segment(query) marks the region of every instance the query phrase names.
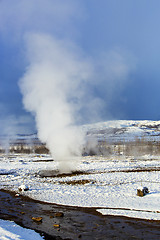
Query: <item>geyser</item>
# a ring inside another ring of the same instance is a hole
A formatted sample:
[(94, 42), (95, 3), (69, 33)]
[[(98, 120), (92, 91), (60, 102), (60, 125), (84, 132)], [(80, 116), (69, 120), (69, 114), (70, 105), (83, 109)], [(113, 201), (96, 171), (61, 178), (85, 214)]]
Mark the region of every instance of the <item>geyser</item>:
[(20, 88), (23, 95), (23, 102), (26, 110), (31, 112), (35, 117), (38, 132), (38, 136), (41, 141), (47, 145), (54, 159), (58, 161), (61, 172), (66, 172), (72, 170), (73, 166), (71, 159), (73, 155), (81, 156), (84, 141), (84, 136), (82, 130), (77, 125), (80, 119), (80, 113), (83, 107), (85, 95), (85, 91), (88, 79), (91, 77), (91, 64), (83, 56), (80, 50), (73, 44), (71, 42), (59, 40), (48, 35), (42, 34), (29, 34), (26, 38), (26, 52), (28, 63), (24, 76), (20, 80)]

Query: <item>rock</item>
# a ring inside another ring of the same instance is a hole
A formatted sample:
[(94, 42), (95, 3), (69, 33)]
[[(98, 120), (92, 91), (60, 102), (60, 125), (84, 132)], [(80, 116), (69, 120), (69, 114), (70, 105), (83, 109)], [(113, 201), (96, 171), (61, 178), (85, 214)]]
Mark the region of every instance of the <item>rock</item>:
[(29, 189), (29, 187), (28, 186), (23, 184), (24, 185), (19, 186), (18, 189), (20, 191), (28, 191)]
[(137, 196), (142, 197), (144, 196), (143, 190), (139, 189), (137, 189)]
[(149, 191), (147, 187), (139, 187), (137, 190), (137, 196), (143, 197), (144, 196), (149, 193)]
[(52, 225), (56, 228), (60, 228), (60, 226), (61, 225), (57, 224)]
[(17, 193), (16, 195), (15, 193), (15, 197), (19, 197), (21, 195)]
[(56, 217), (63, 217), (64, 215), (64, 213), (62, 212), (57, 212), (53, 215)]
[(148, 194), (149, 192), (148, 188), (147, 187), (143, 187), (143, 190), (144, 194)]
[(42, 217), (32, 217), (32, 220), (38, 223), (41, 223), (42, 221)]

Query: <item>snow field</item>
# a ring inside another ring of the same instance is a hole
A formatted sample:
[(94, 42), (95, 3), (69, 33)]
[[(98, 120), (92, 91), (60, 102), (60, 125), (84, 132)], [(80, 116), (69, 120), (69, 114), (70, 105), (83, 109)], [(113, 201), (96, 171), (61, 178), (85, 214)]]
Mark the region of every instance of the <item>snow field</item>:
[[(81, 159), (77, 159), (77, 166), (75, 170), (79, 171), (82, 173), (75, 176), (53, 177), (40, 177), (38, 173), (43, 170), (49, 171), (52, 170), (56, 170), (58, 166), (55, 161), (46, 161), (52, 158), (48, 155), (39, 156), (35, 155), (20, 155), (18, 156), (12, 156), (7, 159), (1, 156), (0, 160), (1, 162), (0, 183), (1, 188), (3, 188), (18, 192), (18, 187), (23, 184), (27, 185), (29, 187), (29, 191), (25, 191), (20, 193), (35, 199), (47, 202), (73, 206), (90, 207), (96, 207), (102, 214), (117, 215), (121, 215), (133, 217), (160, 220), (160, 186), (159, 171), (148, 171), (136, 172), (135, 169), (154, 168), (160, 166), (160, 159), (156, 156), (144, 156), (139, 159), (135, 159), (130, 157), (115, 156), (110, 158), (102, 157), (82, 157)], [(139, 186), (148, 187), (150, 193), (143, 197), (137, 197), (137, 189)], [(76, 159), (74, 159), (74, 166), (76, 162)], [(98, 209), (103, 207), (103, 210)]]

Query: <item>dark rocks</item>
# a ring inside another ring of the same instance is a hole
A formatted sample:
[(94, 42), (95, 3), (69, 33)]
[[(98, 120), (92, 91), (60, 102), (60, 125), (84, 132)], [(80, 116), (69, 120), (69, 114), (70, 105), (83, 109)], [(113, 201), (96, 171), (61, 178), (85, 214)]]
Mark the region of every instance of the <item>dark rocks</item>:
[(29, 189), (29, 187), (28, 186), (23, 184), (24, 185), (19, 186), (18, 189), (20, 191), (28, 191)]
[(144, 196), (149, 193), (149, 191), (147, 187), (141, 187), (137, 189), (137, 196), (143, 197)]

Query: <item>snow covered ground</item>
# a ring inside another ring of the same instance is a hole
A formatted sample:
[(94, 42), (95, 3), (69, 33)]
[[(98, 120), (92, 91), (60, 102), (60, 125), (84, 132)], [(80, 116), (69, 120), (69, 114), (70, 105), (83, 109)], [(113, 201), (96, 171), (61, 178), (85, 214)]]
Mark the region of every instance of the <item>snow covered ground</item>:
[[(50, 161), (51, 157), (48, 155), (12, 155), (7, 158), (2, 155), (0, 158), (1, 163), (0, 180), (0, 187), (3, 189), (7, 189), (18, 192), (19, 186), (24, 185), (28, 186), (30, 190), (19, 192), (23, 194), (35, 199), (53, 203), (76, 206), (89, 207), (96, 207), (102, 214), (117, 215), (122, 215), (140, 218), (160, 220), (160, 183), (158, 167), (160, 167), (160, 157), (152, 156), (145, 156), (136, 159), (134, 158), (122, 156), (114, 156), (109, 158), (99, 156), (87, 157), (83, 157), (80, 159), (73, 159), (74, 163), (76, 167), (77, 175), (72, 175), (48, 177), (41, 177), (44, 175), (55, 174), (50, 170), (56, 170), (58, 166), (56, 161)], [(143, 197), (137, 197), (137, 188), (140, 186), (147, 186), (150, 192)]]
[(5, 221), (0, 219), (0, 239), (3, 240), (31, 240), (35, 239), (38, 240), (42, 240), (43, 238), (37, 233), (32, 230), (26, 229), (19, 226), (14, 223), (15, 222), (9, 221)]
[[(103, 214), (110, 215), (119, 215), (147, 219), (160, 220), (160, 181), (159, 177), (160, 171), (160, 156), (152, 154), (129, 156), (125, 156), (122, 151), (122, 155), (98, 156), (85, 156), (85, 157), (69, 159), (70, 164), (74, 167), (74, 171), (77, 171), (77, 174), (67, 175), (55, 175), (55, 172), (58, 168), (58, 163), (52, 160), (51, 156), (47, 155), (25, 154), (15, 154), (6, 156), (3, 154), (0, 155), (0, 161), (1, 165), (0, 172), (0, 188), (18, 192), (35, 199), (47, 202), (73, 206), (90, 207), (94, 207)], [(160, 122), (146, 121), (112, 121), (110, 122), (100, 123), (92, 125), (84, 126), (85, 131), (88, 132), (88, 137), (95, 137), (99, 139), (109, 139), (113, 140), (118, 139), (135, 140), (135, 137), (148, 137), (150, 141), (158, 141), (160, 133)], [(148, 187), (150, 193), (142, 197), (137, 196), (137, 188)], [(22, 185), (29, 186), (29, 190), (20, 192), (18, 189)]]
[(114, 121), (111, 121), (101, 122), (93, 124), (88, 125), (84, 125), (83, 128), (88, 134), (89, 137), (93, 137), (93, 136), (97, 139), (101, 140), (114, 141), (114, 142), (119, 141), (132, 141), (136, 139), (134, 138), (140, 137), (144, 137), (149, 140), (159, 140), (160, 134), (160, 121), (140, 120), (142, 121), (124, 120), (118, 120)]

